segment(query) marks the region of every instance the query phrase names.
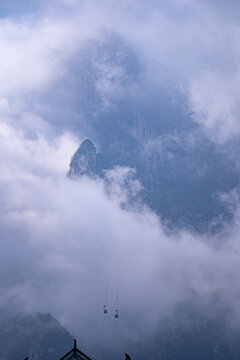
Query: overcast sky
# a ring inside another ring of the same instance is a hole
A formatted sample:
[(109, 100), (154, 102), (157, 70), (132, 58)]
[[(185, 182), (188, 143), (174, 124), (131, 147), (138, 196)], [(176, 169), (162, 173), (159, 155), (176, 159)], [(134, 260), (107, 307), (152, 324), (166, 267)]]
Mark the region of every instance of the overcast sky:
[[(238, 312), (240, 264), (239, 224), (239, 206), (238, 189), (223, 195), (224, 201), (228, 201), (234, 212), (234, 221), (230, 229), (226, 223), (221, 233), (213, 236), (193, 234), (183, 229), (173, 233), (166, 233), (160, 219), (146, 207), (139, 211), (122, 209), (120, 205), (129, 196), (121, 187), (119, 180), (129, 172), (125, 169), (113, 174), (113, 186), (110, 194), (106, 194), (102, 182), (85, 179), (75, 182), (65, 177), (71, 157), (83, 139), (80, 115), (74, 132), (70, 118), (59, 121), (46, 116), (46, 108), (54, 114), (54, 109), (63, 106), (56, 100), (47, 103), (48, 94), (53, 93), (58, 84), (68, 84), (72, 63), (91, 39), (100, 39), (108, 31), (113, 31), (122, 39), (135, 55), (150, 82), (162, 84), (163, 79), (181, 92), (187, 101), (193, 122), (199, 124), (206, 137), (224, 151), (234, 146), (240, 135), (240, 105), (239, 101), (240, 81), (240, 35), (239, 16), (240, 6), (237, 1), (190, 1), (186, 0), (150, 1), (97, 1), (93, 0), (25, 1), (3, 0), (0, 6), (0, 227), (1, 234), (0, 271), (0, 305), (31, 311), (49, 311), (55, 316), (87, 346), (91, 347), (101, 331), (102, 309), (106, 290), (108, 294), (110, 308), (113, 313), (116, 295), (119, 294), (120, 326), (133, 339), (143, 336), (145, 323), (149, 325), (149, 332), (154, 331), (159, 319), (178, 302), (194, 293), (203, 298), (219, 293)], [(118, 71), (116, 78), (121, 80), (122, 70), (105, 67), (104, 72), (106, 78), (98, 88), (108, 105), (113, 91), (118, 97), (120, 85), (108, 81), (111, 71)], [(65, 85), (64, 95), (71, 97), (72, 88)]]

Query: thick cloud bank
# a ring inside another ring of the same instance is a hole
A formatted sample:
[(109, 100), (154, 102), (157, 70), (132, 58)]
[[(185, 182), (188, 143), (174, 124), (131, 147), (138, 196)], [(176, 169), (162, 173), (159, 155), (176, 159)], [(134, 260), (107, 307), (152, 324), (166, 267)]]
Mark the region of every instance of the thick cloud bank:
[(33, 140), (23, 137), (21, 133), (2, 123), (1, 128), (1, 161), (1, 305), (29, 311), (50, 311), (91, 347), (95, 345), (96, 339), (101, 333), (101, 317), (105, 294), (107, 293), (110, 310), (113, 316), (116, 297), (119, 294), (120, 328), (130, 332), (131, 336), (142, 336), (143, 327), (147, 325), (148, 337), (157, 325), (159, 320), (179, 302), (184, 301), (193, 293), (206, 299), (218, 295), (237, 311), (237, 305), (239, 290), (239, 248), (238, 235), (239, 227), (237, 217), (233, 229), (211, 238), (195, 236), (185, 231), (167, 235), (158, 218), (147, 207), (139, 211), (121, 209), (120, 203), (126, 200), (126, 194), (119, 191), (119, 170), (114, 178), (111, 173), (111, 192), (107, 195), (101, 181), (95, 181), (84, 178), (77, 182), (65, 177), (65, 169), (76, 142), (68, 135), (55, 139), (54, 144), (49, 144), (46, 139), (39, 137)]
[[(1, 235), (0, 270), (0, 305), (16, 311), (49, 311), (73, 332), (86, 347), (96, 347), (104, 341), (102, 311), (106, 292), (111, 319), (107, 320), (106, 338), (114, 340), (116, 332), (124, 345), (130, 339), (134, 342), (155, 332), (160, 319), (178, 303), (187, 300), (193, 294), (204, 299), (220, 296), (222, 301), (231, 307), (238, 319), (239, 281), (240, 271), (239, 218), (238, 189), (223, 195), (223, 201), (228, 202), (234, 214), (233, 223), (224, 225), (220, 233), (213, 235), (197, 235), (186, 230), (170, 231), (163, 226), (159, 218), (146, 207), (121, 206), (128, 198), (128, 192), (122, 188), (122, 177), (129, 173), (127, 169), (114, 169), (109, 175), (112, 184), (107, 193), (103, 181), (83, 178), (76, 182), (66, 177), (70, 159), (85, 134), (86, 117), (64, 108), (60, 100), (64, 98), (69, 107), (71, 97), (85, 97), (82, 93), (72, 93), (71, 66), (89, 40), (98, 39), (106, 32), (103, 27), (110, 29), (118, 34), (139, 58), (140, 67), (144, 67), (148, 82), (175, 85), (187, 98), (192, 121), (201, 125), (200, 129), (216, 144), (228, 152), (232, 141), (239, 138), (239, 26), (229, 8), (216, 11), (208, 2), (164, 1), (161, 6), (156, 2), (122, 1), (117, 4), (112, 1), (65, 1), (36, 7), (25, 15), (16, 13), (12, 16), (6, 7), (0, 23), (0, 228)], [(118, 66), (110, 67), (100, 58), (96, 65), (101, 75), (96, 90), (101, 108), (113, 107), (115, 97), (121, 97), (127, 71)], [(114, 324), (113, 314), (117, 295), (119, 298), (119, 322)], [(53, 118), (59, 109), (72, 118)], [(130, 91), (134, 91), (134, 76)], [(60, 97), (59, 101), (54, 96), (55, 91)]]

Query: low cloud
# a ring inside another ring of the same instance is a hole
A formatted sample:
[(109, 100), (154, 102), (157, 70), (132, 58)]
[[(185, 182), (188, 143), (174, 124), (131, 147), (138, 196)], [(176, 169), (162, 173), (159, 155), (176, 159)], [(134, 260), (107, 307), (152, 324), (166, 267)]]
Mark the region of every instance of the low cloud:
[[(49, 104), (43, 104), (41, 95), (56, 91), (58, 81), (64, 83), (71, 71), (69, 61), (77, 55), (88, 39), (101, 37), (103, 32), (97, 30), (105, 25), (119, 34), (138, 57), (147, 77), (155, 74), (153, 81), (161, 86), (163, 68), (167, 70), (169, 82), (176, 76), (176, 87), (187, 94), (193, 121), (201, 125), (212, 140), (222, 144), (239, 135), (238, 114), (238, 40), (236, 36), (237, 28), (224, 23), (229, 30), (226, 39), (220, 36), (223, 23), (220, 15), (215, 20), (211, 9), (210, 17), (203, 21), (208, 5), (192, 5), (186, 0), (182, 4), (188, 7), (189, 16), (183, 15), (180, 6), (172, 16), (172, 5), (160, 7), (155, 2), (149, 3), (148, 13), (144, 13), (145, 6), (136, 2), (115, 4), (105, 1), (100, 5), (93, 1), (79, 5), (74, 1), (62, 1), (71, 15), (74, 9), (74, 17), (65, 17), (61, 7), (57, 16), (46, 16), (46, 12), (21, 19), (5, 19), (0, 21), (0, 50), (2, 55), (0, 61), (0, 223), (1, 239), (0, 270), (0, 303), (2, 307), (8, 306), (17, 311), (49, 311), (59, 319), (89, 348), (97, 346), (102, 328), (102, 308), (107, 291), (111, 317), (115, 307), (116, 296), (119, 295), (120, 329), (122, 343), (126, 342), (128, 336), (135, 341), (156, 330), (160, 319), (178, 303), (187, 299), (193, 292), (200, 298), (209, 298), (218, 294), (238, 315), (239, 277), (239, 200), (234, 196), (234, 218), (231, 224), (226, 224), (220, 233), (213, 235), (197, 235), (184, 229), (170, 232), (153, 212), (145, 206), (141, 208), (121, 206), (141, 189), (141, 185), (128, 175), (135, 170), (117, 168), (108, 172), (108, 193), (103, 181), (84, 178), (74, 182), (66, 176), (70, 160), (81, 139), (81, 123), (78, 117), (78, 137), (69, 130), (70, 118), (59, 124), (58, 119), (53, 122), (43, 115)], [(122, 96), (121, 85), (122, 73), (120, 66), (115, 68), (101, 68), (102, 78), (96, 80), (97, 89), (103, 96), (106, 107), (111, 106), (109, 98), (116, 89), (116, 96)], [(236, 55), (236, 61), (230, 77), (226, 79), (225, 70)], [(231, 40), (225, 55), (219, 60), (219, 55), (226, 45), (227, 39)], [(131, 191), (122, 190), (126, 177)], [(53, 105), (62, 109), (63, 105), (58, 98)], [(205, 28), (206, 21), (214, 19), (212, 26)], [(65, 88), (64, 96), (75, 96)], [(113, 324), (109, 319), (109, 330)], [(114, 336), (108, 331), (110, 340)], [(217, 38), (217, 45), (211, 48)], [(197, 34), (198, 44), (194, 40)]]
[[(121, 318), (119, 326), (122, 330), (121, 341), (126, 341), (123, 329), (128, 328), (130, 338), (140, 339), (144, 334), (143, 327), (148, 327), (146, 336), (155, 331), (161, 318), (178, 303), (186, 300), (193, 293), (203, 300), (219, 294), (223, 301), (238, 312), (236, 304), (239, 292), (239, 254), (240, 250), (237, 235), (239, 230), (238, 211), (233, 225), (214, 236), (201, 236), (182, 230), (175, 233), (169, 233), (159, 220), (157, 216), (146, 207), (141, 209), (122, 208), (123, 193), (119, 191), (126, 176), (126, 170), (116, 169), (109, 172), (110, 186), (108, 195), (102, 180), (91, 180), (86, 177), (74, 182), (65, 176), (71, 154), (77, 142), (69, 134), (55, 140), (54, 145), (50, 144), (43, 138), (28, 139), (15, 130), (13, 135), (10, 127), (2, 124), (1, 139), (2, 166), (0, 179), (1, 187), (1, 305), (15, 308), (15, 311), (50, 311), (71, 331), (79, 337), (85, 347), (97, 348), (101, 330), (101, 316), (105, 293), (108, 294), (110, 312), (113, 316), (116, 296), (119, 295), (119, 310)], [(31, 162), (29, 154), (34, 155)], [(113, 326), (110, 319), (109, 327)]]

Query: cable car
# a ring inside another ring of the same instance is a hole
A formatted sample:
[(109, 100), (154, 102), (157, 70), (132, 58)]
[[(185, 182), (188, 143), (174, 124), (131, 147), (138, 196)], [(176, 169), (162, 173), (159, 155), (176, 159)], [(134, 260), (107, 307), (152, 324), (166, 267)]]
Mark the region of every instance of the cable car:
[(114, 318), (117, 319), (119, 318), (119, 314), (117, 308), (115, 311)]

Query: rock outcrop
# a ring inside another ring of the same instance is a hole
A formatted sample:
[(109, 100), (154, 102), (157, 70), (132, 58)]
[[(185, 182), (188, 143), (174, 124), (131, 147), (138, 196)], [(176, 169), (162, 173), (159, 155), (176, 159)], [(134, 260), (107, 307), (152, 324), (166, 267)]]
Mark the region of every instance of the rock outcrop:
[(102, 171), (103, 167), (102, 158), (101, 154), (97, 153), (96, 148), (90, 139), (85, 139), (81, 144), (73, 156), (70, 163), (70, 168), (67, 176), (74, 178), (80, 177), (84, 175), (91, 177), (101, 176)]

